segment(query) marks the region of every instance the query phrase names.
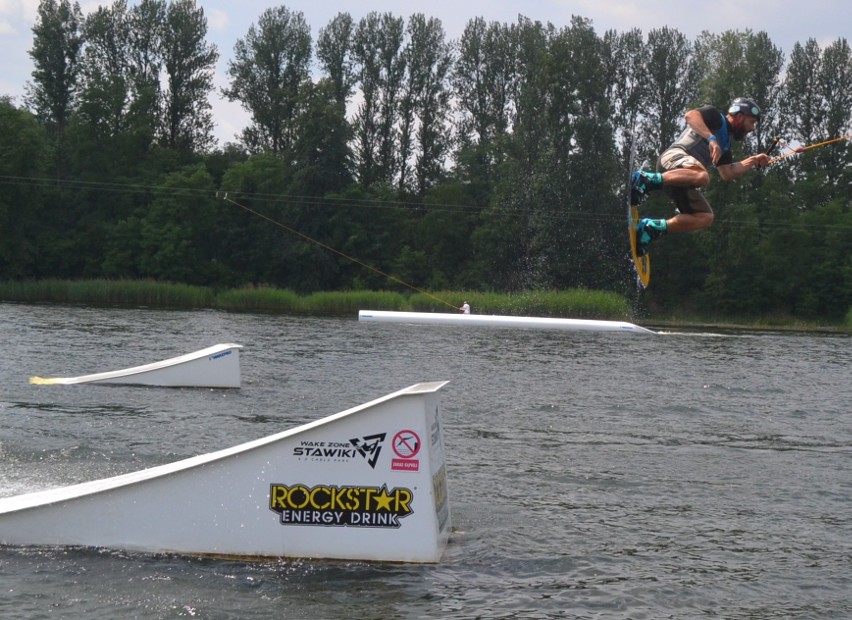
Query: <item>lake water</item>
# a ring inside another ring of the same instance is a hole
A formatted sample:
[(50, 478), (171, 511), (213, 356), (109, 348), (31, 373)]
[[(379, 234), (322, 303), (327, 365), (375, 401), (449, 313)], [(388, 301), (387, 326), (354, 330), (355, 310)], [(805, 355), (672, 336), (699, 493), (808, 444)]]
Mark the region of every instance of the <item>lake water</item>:
[[(838, 618), (852, 615), (852, 339), (840, 335), (754, 332), (582, 333), (361, 323), (353, 318), (274, 316), (217, 312), (0, 304), (0, 495), (5, 496), (130, 472), (256, 439), (337, 412), (422, 381), (451, 380), (441, 393), (453, 531), (443, 562), (436, 565), (389, 565), (331, 561), (246, 562), (126, 553), (106, 550), (0, 549), (0, 618), (564, 618)], [(157, 361), (226, 341), (243, 344), (241, 390), (174, 389), (107, 386), (31, 386), (29, 376), (76, 376)]]

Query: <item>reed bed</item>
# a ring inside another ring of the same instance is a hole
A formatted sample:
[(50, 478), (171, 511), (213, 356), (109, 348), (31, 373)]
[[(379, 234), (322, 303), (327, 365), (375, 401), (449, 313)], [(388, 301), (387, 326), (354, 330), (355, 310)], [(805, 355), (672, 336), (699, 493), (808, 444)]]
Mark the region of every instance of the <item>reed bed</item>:
[(562, 318), (589, 318), (611, 320), (622, 320), (630, 317), (630, 305), (624, 296), (612, 292), (583, 289), (570, 289), (563, 291), (550, 290), (509, 293), (478, 292), (464, 293), (444, 291), (430, 295), (416, 294), (411, 297), (411, 308), (416, 311), (434, 311), (441, 312), (454, 311), (449, 306), (460, 307), (465, 300), (469, 303), (474, 313), (516, 316), (532, 316)]
[(406, 296), (400, 293), (385, 291), (342, 291), (340, 292), (321, 292), (313, 293), (302, 299), (305, 311), (315, 313), (338, 314), (356, 314), (360, 309), (383, 310), (405, 310), (409, 304)]
[(0, 300), (39, 303), (74, 303), (96, 305), (122, 305), (176, 307), (202, 307), (236, 311), (305, 314), (356, 314), (360, 309), (405, 311), (457, 312), (464, 301), (470, 303), (475, 313), (531, 316), (624, 319), (629, 316), (629, 304), (625, 298), (614, 293), (581, 289), (562, 291), (532, 291), (508, 294), (499, 293), (446, 291), (410, 294), (388, 291), (353, 291), (319, 292), (303, 295), (287, 290), (263, 286), (245, 287), (218, 291), (210, 288), (145, 280), (94, 280), (72, 281), (50, 279), (36, 281), (0, 282)]
[(293, 291), (268, 287), (232, 289), (220, 292), (216, 297), (212, 307), (234, 311), (251, 311), (271, 313), (302, 313), (301, 303), (303, 299)]
[(7, 301), (110, 305), (145, 305), (175, 307), (211, 307), (215, 298), (215, 292), (211, 289), (183, 284), (165, 283), (148, 280), (88, 280), (74, 281), (55, 279), (47, 279), (38, 281), (8, 282), (0, 282), (0, 299)]
[[(235, 311), (289, 314), (320, 314), (353, 315), (362, 309), (375, 310), (441, 312), (458, 312), (466, 300), (476, 314), (612, 320), (631, 320), (630, 304), (624, 296), (612, 292), (584, 289), (526, 291), (513, 293), (443, 291), (411, 294), (388, 291), (354, 291), (320, 292), (302, 295), (289, 290), (263, 286), (255, 286), (224, 290), (149, 280), (78, 280), (45, 279), (34, 281), (0, 281), (0, 301), (11, 302), (104, 305), (150, 306), (170, 308), (209, 308)], [(818, 330), (852, 333), (852, 308), (845, 316), (829, 324), (804, 321), (788, 317), (732, 318), (685, 316), (656, 317), (655, 325), (687, 326), (701, 324), (727, 325), (732, 328)]]

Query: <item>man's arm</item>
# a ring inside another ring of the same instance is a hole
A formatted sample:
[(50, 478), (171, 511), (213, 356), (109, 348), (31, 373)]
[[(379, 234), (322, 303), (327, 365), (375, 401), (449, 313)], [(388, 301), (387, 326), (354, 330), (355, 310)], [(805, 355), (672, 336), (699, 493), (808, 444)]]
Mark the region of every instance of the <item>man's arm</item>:
[(739, 177), (756, 167), (763, 168), (770, 162), (770, 156), (764, 153), (760, 153), (746, 158), (739, 162), (718, 166), (717, 167), (720, 176), (723, 180), (728, 181)]
[(712, 160), (718, 171), (721, 178), (726, 181), (739, 177), (756, 167), (763, 168), (768, 164), (771, 159), (769, 155), (762, 153), (748, 157), (741, 161), (728, 164), (717, 165), (722, 155), (722, 151), (717, 141), (713, 136), (713, 131), (707, 124), (703, 115), (699, 109), (694, 109), (686, 112), (685, 119), (687, 125), (697, 133), (709, 141), (710, 151)]

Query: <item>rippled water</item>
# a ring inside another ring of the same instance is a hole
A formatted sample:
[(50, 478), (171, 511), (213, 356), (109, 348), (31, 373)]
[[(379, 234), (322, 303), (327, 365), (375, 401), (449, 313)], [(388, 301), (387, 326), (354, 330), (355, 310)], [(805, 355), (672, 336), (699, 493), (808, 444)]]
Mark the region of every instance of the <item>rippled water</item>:
[[(442, 395), (453, 533), (444, 560), (438, 565), (387, 565), (352, 562), (240, 562), (91, 550), (0, 549), (0, 618), (269, 618), (835, 618), (852, 616), (852, 339), (846, 336), (764, 333), (579, 333), (358, 323), (357, 319), (0, 304), (0, 495), (8, 495), (114, 475), (230, 446), (334, 413), (420, 381), (451, 380)], [(222, 342), (242, 343), (242, 390), (213, 390), (85, 386), (30, 386), (28, 376), (73, 376), (139, 365)]]

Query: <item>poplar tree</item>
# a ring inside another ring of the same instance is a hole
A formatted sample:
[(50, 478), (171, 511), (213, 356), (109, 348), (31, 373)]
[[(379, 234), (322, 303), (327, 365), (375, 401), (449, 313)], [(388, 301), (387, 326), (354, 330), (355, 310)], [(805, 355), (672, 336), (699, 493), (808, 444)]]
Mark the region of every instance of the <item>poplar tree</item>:
[(32, 80), (26, 87), (26, 101), (39, 119), (44, 124), (56, 146), (57, 154), (57, 174), (61, 177), (65, 155), (65, 134), (78, 102), (80, 62), (83, 43), (83, 16), (78, 2), (72, 5), (68, 0), (40, 0), (35, 23), (33, 27), (33, 46), (29, 52), (34, 64)]
[(265, 151), (280, 154), (290, 149), (294, 141), (302, 86), (309, 78), (312, 44), (310, 30), (301, 12), (293, 12), (283, 6), (264, 10), (256, 25), (251, 25), (246, 36), (238, 40), (234, 49), (234, 59), (228, 63), (228, 73), (231, 79), (230, 87), (223, 90), (223, 94), (231, 101), (239, 101), (251, 117), (251, 125), (244, 129), (240, 137), (246, 148), (251, 152)]
[(353, 87), (356, 82), (354, 72), (352, 47), (355, 25), (351, 15), (347, 13), (339, 13), (325, 27), (320, 29), (317, 44), (317, 57), (320, 65), (332, 87), (335, 100), (345, 106), (351, 96)]
[(164, 95), (164, 115), (161, 137), (163, 144), (184, 153), (205, 152), (214, 144), (211, 106), (208, 97), (213, 88), (213, 75), (218, 53), (215, 45), (206, 43), (207, 23), (203, 8), (197, 6), (195, 0), (174, 0), (166, 10), (161, 49), (167, 84), (167, 89)]
[(456, 146), (454, 154), (457, 174), (467, 182), (479, 187), (484, 200), (494, 180), (495, 170), (505, 159), (506, 140), (514, 106), (510, 90), (516, 78), (516, 30), (514, 26), (495, 22), (487, 23), (480, 17), (468, 22), (458, 44), (458, 52), (452, 73)]
[(357, 84), (360, 88), (362, 100), (353, 119), (354, 139), (354, 152), (358, 181), (367, 188), (377, 184), (393, 185), (397, 162), (398, 144), (399, 96), (405, 73), (405, 60), (403, 55), (404, 21), (388, 13), (380, 14), (372, 12), (360, 20), (354, 34), (352, 50)]
[[(402, 191), (412, 185), (419, 196), (424, 196), (427, 190), (437, 184), (444, 175), (444, 163), (450, 149), (450, 104), (449, 74), (453, 60), (452, 48), (446, 40), (441, 22), (433, 18), (427, 20), (423, 14), (411, 15), (408, 26), (409, 42), (405, 50), (407, 73), (400, 115), (401, 121), (398, 186)], [(409, 180), (409, 158), (414, 158), (413, 169), (413, 184)]]
[(647, 36), (645, 73), (648, 77), (642, 99), (644, 112), (643, 131), (649, 141), (650, 153), (646, 153), (653, 163), (659, 155), (683, 130), (685, 113), (695, 105), (700, 77), (700, 67), (695, 58), (694, 46), (682, 33), (674, 29), (665, 27), (649, 31)]
[(161, 124), (164, 100), (160, 80), (164, 59), (162, 52), (166, 19), (167, 5), (165, 0), (141, 0), (130, 8), (128, 18), (128, 57), (130, 78), (131, 102), (128, 111), (136, 139), (146, 148), (154, 139)]

